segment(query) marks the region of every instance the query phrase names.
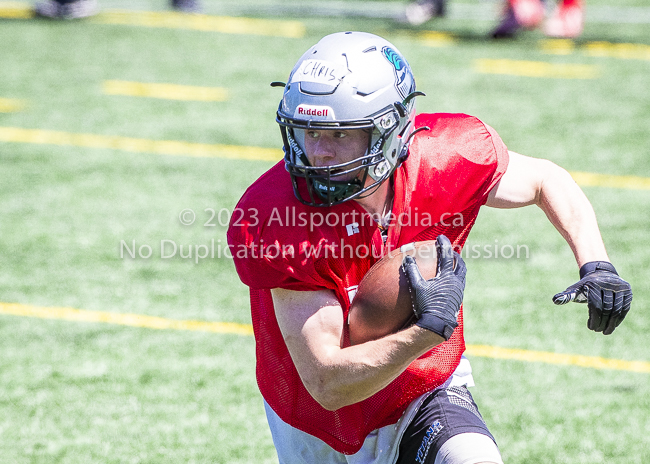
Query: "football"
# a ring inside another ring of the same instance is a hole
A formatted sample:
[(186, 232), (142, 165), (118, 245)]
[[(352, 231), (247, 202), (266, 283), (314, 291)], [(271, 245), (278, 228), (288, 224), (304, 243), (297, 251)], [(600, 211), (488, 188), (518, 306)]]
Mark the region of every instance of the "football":
[(409, 255), (414, 257), (422, 275), (427, 280), (437, 276), (437, 251), (435, 239), (407, 244), (390, 252), (373, 265), (363, 278), (352, 301), (350, 310), (348, 314), (349, 336), (351, 346), (380, 338), (403, 329), (415, 322), (415, 318), (407, 278), (401, 267), (404, 256)]

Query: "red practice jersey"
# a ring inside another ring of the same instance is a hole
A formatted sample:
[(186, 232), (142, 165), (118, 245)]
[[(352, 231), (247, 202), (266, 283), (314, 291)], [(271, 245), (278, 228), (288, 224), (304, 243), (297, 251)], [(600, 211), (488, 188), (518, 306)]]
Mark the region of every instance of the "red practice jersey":
[[(290, 177), (281, 161), (264, 174), (245, 192), (234, 213), (228, 232), (228, 241), (239, 277), (250, 289), (252, 320), (256, 339), (257, 379), (262, 395), (281, 419), (294, 427), (319, 438), (341, 453), (352, 454), (359, 450), (369, 432), (397, 421), (411, 401), (445, 382), (455, 369), (465, 348), (461, 310), (458, 327), (451, 338), (416, 360), (388, 386), (368, 399), (335, 411), (324, 410), (309, 394), (303, 385), (285, 344), (275, 316), (270, 288), (282, 288), (301, 291), (329, 289), (335, 293), (342, 307), (345, 321), (358, 284), (372, 265), (386, 253), (410, 242), (435, 239), (440, 233), (446, 235), (458, 249), (462, 247), (488, 194), (506, 170), (508, 159), (506, 147), (496, 132), (476, 118), (461, 114), (423, 114), (416, 117), (416, 127), (427, 126), (431, 129), (417, 133), (411, 145), (409, 157), (396, 171), (393, 178), (395, 194), (391, 222), (385, 244), (374, 219), (353, 200), (326, 209), (302, 205), (294, 195)], [(347, 327), (343, 345), (348, 344)]]

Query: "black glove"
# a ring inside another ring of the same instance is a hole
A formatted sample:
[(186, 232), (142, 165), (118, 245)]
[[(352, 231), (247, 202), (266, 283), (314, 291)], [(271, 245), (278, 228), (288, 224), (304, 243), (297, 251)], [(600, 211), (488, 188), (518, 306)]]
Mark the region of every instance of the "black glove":
[(580, 268), (580, 274), (581, 280), (567, 288), (564, 292), (556, 294), (553, 298), (553, 302), (557, 305), (565, 304), (571, 301), (588, 304), (589, 316), (587, 325), (589, 329), (608, 335), (622, 322), (629, 310), (633, 296), (630, 284), (619, 277), (612, 263), (601, 261), (588, 262)]
[[(430, 280), (424, 279), (414, 258), (408, 255), (403, 258), (402, 269), (407, 278), (414, 311), (417, 318), (416, 325), (434, 332), (442, 336), (446, 341), (450, 338), (458, 324), (457, 320), (463, 298), (465, 284), (466, 266), (460, 255), (454, 251), (448, 238), (439, 234), (436, 245), (438, 258), (437, 263), (438, 268), (436, 277)], [(454, 259), (456, 264), (454, 269)]]

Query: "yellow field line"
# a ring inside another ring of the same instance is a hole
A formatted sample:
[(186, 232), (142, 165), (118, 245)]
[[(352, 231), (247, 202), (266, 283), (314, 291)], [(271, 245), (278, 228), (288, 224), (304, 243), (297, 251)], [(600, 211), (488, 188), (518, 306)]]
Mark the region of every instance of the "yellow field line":
[(24, 2), (6, 1), (4, 2), (0, 2), (0, 18), (13, 19), (28, 19), (34, 17), (33, 9), (31, 5)]
[[(304, 24), (297, 21), (285, 21), (248, 18), (239, 18), (202, 15), (190, 15), (173, 12), (138, 12), (122, 10), (106, 10), (90, 20), (105, 24), (118, 24), (151, 27), (190, 29), (236, 34), (264, 35), (297, 38), (304, 37), (306, 30)], [(614, 43), (603, 41), (595, 41), (579, 45), (579, 51), (588, 56), (627, 59), (650, 60), (650, 45), (634, 43)], [(0, 1), (0, 18), (15, 19), (28, 19), (34, 17), (33, 8), (30, 3), (15, 1)], [(421, 31), (416, 37), (424, 46), (441, 47), (453, 45), (458, 42), (452, 34), (439, 31)], [(577, 49), (575, 43), (569, 39), (542, 39), (539, 46), (544, 53), (563, 55), (568, 55)]]
[(570, 39), (543, 39), (538, 42), (540, 48), (542, 52), (547, 54), (564, 55), (568, 55), (574, 52), (576, 46), (574, 41)]
[(41, 307), (10, 303), (0, 303), (0, 314), (47, 319), (68, 320), (66, 321), (105, 323), (144, 328), (163, 330), (183, 330), (242, 335), (253, 335), (252, 326), (245, 324), (218, 322), (210, 322), (187, 320), (175, 320), (158, 317), (134, 314), (113, 313), (109, 312), (83, 310), (63, 307)]
[(197, 157), (212, 157), (276, 162), (284, 156), (282, 150), (266, 148), (215, 144), (206, 144), (167, 140), (153, 140), (92, 134), (83, 134), (37, 129), (25, 129), (13, 127), (0, 127), (0, 142), (28, 143), (93, 148), (116, 149), (130, 152)]
[(647, 190), (650, 190), (650, 178), (634, 176), (619, 176), (585, 172), (570, 172), (571, 175), (576, 182), (582, 186), (590, 186), (616, 188)]
[(115, 80), (108, 80), (103, 82), (102, 88), (104, 93), (110, 95), (117, 95), (166, 99), (189, 101), (223, 101), (227, 100), (227, 90), (219, 87), (205, 87), (181, 85), (165, 83), (149, 83)]
[(104, 24), (130, 25), (143, 27), (183, 29), (216, 32), (230, 34), (273, 36), (289, 38), (300, 38), (305, 35), (306, 29), (303, 23), (296, 21), (259, 19), (253, 18), (215, 16), (200, 14), (189, 14), (174, 12), (162, 12), (107, 10), (89, 19), (94, 22)]
[(650, 60), (650, 45), (630, 43), (612, 43), (600, 41), (596, 42), (589, 42), (584, 45), (582, 49), (583, 53), (589, 56), (600, 57), (610, 57), (622, 59), (627, 59)]
[(650, 362), (640, 361), (629, 361), (571, 354), (566, 354), (547, 352), (532, 351), (517, 349), (504, 348), (482, 345), (467, 345), (466, 353), (471, 356), (486, 357), (496, 359), (502, 359), (515, 360), (529, 362), (536, 362), (560, 365), (568, 365), (599, 369), (606, 369), (619, 370), (643, 373), (650, 373)]
[(0, 113), (4, 113), (15, 112), (20, 111), (25, 108), (26, 104), (25, 100), (6, 98), (0, 98)]
[(584, 55), (592, 57), (604, 57), (621, 59), (650, 60), (650, 45), (635, 43), (613, 43), (602, 41), (589, 42), (579, 45), (570, 39), (543, 39), (539, 41), (539, 46), (542, 52), (547, 54), (564, 55), (569, 55), (577, 51), (581, 52)]
[[(105, 10), (87, 20), (102, 24), (130, 25), (144, 27), (181, 29), (205, 31), (232, 34), (272, 36), (291, 38), (303, 38), (307, 30), (302, 22), (297, 21), (217, 16), (198, 14), (189, 14), (169, 11), (157, 12), (118, 10)], [(34, 17), (32, 4), (23, 2), (0, 2), (0, 18), (15, 19), (28, 19)]]
[[(0, 303), (0, 314), (36, 318), (62, 320), (77, 322), (106, 323), (127, 326), (163, 330), (176, 330), (197, 331), (248, 336), (253, 336), (252, 326), (248, 324), (183, 320), (176, 320), (144, 315), (93, 311), (62, 307), (42, 307), (12, 303)], [(561, 365), (569, 365), (589, 368), (618, 370), (642, 373), (650, 373), (650, 362), (640, 361), (629, 361), (579, 355), (522, 350), (482, 345), (467, 345), (466, 353), (471, 356), (513, 360)]]
[(431, 47), (445, 47), (449, 46), (456, 45), (458, 41), (456, 39), (452, 34), (444, 32), (434, 31), (423, 31), (416, 34), (416, 39), (423, 45)]
[(502, 59), (479, 59), (474, 62), (475, 68), (479, 73), (513, 75), (518, 76), (540, 78), (579, 79), (591, 79), (599, 76), (599, 70), (597, 66), (591, 65), (563, 63), (552, 63), (536, 61), (529, 61)]

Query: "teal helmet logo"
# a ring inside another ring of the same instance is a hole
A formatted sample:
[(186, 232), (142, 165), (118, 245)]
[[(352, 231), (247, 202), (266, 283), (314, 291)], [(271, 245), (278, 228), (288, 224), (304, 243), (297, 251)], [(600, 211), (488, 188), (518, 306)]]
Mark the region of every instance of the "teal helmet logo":
[(402, 58), (396, 51), (389, 47), (383, 47), (383, 51), (384, 55), (390, 63), (394, 66), (397, 71), (401, 71), (404, 67), (404, 63)]
[(395, 73), (396, 81), (395, 86), (399, 94), (404, 98), (415, 90), (415, 82), (411, 72), (410, 67), (404, 58), (396, 51), (390, 47), (384, 46), (382, 50), (384, 56), (393, 67)]

